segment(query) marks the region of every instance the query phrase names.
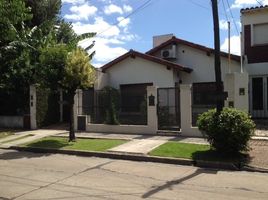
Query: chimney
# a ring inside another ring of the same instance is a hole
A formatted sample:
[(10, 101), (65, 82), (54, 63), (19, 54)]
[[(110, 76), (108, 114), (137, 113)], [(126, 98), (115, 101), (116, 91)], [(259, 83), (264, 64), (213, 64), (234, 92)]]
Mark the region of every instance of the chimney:
[(175, 35), (171, 34), (167, 34), (163, 35), (153, 36), (153, 48), (160, 45), (161, 44), (167, 41), (173, 37)]

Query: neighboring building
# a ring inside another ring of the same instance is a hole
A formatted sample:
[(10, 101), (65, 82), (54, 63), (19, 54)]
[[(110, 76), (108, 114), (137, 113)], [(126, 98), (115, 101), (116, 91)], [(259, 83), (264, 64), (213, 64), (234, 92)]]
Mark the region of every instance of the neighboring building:
[(248, 72), (249, 76), (249, 89), (250, 103), (249, 108), (250, 112), (254, 118), (268, 118), (268, 6), (256, 7), (244, 9), (241, 10), (242, 36), (242, 51), (241, 53), (244, 59), (244, 69)]

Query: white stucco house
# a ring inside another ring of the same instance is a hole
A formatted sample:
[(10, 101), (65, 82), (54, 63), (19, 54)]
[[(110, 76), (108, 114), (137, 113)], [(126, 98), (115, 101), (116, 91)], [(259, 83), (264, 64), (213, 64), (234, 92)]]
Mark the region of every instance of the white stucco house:
[[(153, 37), (153, 48), (147, 52), (143, 53), (132, 50), (106, 64), (99, 69), (97, 81), (94, 87), (95, 92), (101, 90), (106, 86), (110, 86), (119, 90), (121, 95), (120, 99), (121, 107), (119, 110), (119, 115), (128, 116), (136, 116), (135, 120), (139, 121), (142, 117), (139, 110), (146, 97), (147, 111), (147, 121), (143, 124), (131, 124), (111, 125), (92, 123), (93, 115), (97, 112), (86, 114), (92, 116), (90, 116), (85, 130), (107, 132), (147, 133), (151, 133), (155, 134), (160, 131), (179, 131), (186, 136), (202, 136), (195, 125), (197, 115), (215, 106), (215, 91), (214, 50), (210, 48), (184, 40), (177, 38), (171, 34)], [(225, 102), (226, 106), (231, 106), (248, 111), (248, 75), (241, 69), (240, 56), (232, 55), (229, 58), (227, 53), (221, 52), (221, 61), (222, 83), (226, 92), (228, 92), (228, 97)], [(77, 103), (79, 108), (90, 100), (83, 102), (83, 98), (78, 98)], [(92, 104), (96, 104), (96, 96), (91, 101)], [(85, 114), (82, 109), (78, 113)], [(82, 93), (77, 96), (83, 97)]]
[(245, 69), (249, 75), (249, 91), (250, 101), (249, 108), (250, 112), (254, 118), (268, 118), (268, 54), (268, 6), (255, 7), (241, 10), (242, 37), (242, 50), (243, 64)]

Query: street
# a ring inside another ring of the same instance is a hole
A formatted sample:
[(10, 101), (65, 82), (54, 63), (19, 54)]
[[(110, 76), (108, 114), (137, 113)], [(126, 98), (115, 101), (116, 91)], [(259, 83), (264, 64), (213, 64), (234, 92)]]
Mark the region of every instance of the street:
[(268, 174), (263, 173), (222, 171), (204, 169), (188, 166), (180, 166), (155, 163), (137, 162), (96, 158), (83, 157), (55, 154), (39, 154), (24, 152), (19, 152), (12, 150), (6, 150), (0, 149), (0, 199), (21, 199), (41, 200), (50, 199), (77, 199), (81, 200), (88, 199), (92, 200), (105, 199), (155, 199), (159, 200), (170, 199), (192, 200), (196, 199), (201, 200), (214, 199), (233, 199), (238, 200), (251, 199), (268, 199)]

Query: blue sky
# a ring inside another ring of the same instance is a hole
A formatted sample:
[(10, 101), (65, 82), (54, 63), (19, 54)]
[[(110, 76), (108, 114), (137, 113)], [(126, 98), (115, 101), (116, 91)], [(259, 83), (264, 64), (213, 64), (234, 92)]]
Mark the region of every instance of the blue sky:
[[(64, 19), (73, 23), (73, 27), (76, 33), (94, 32), (98, 33), (95, 38), (81, 42), (81, 46), (86, 45), (94, 40), (96, 53), (92, 62), (94, 66), (99, 67), (128, 51), (130, 48), (141, 52), (145, 52), (152, 48), (152, 37), (155, 35), (168, 34), (172, 33), (179, 38), (210, 47), (213, 47), (213, 26), (211, 6), (210, 0), (62, 0), (63, 4), (61, 14)], [(261, 4), (268, 5), (268, 0), (218, 0), (220, 25), (221, 49), (227, 52), (227, 20), (231, 20), (231, 52), (235, 54), (240, 54), (240, 43), (239, 32), (241, 31), (240, 18), (240, 9), (246, 7), (257, 6)], [(139, 9), (144, 3), (145, 6)], [(126, 18), (129, 14), (131, 16)]]

